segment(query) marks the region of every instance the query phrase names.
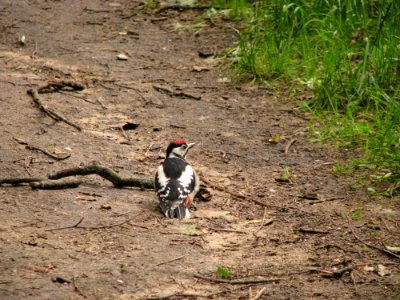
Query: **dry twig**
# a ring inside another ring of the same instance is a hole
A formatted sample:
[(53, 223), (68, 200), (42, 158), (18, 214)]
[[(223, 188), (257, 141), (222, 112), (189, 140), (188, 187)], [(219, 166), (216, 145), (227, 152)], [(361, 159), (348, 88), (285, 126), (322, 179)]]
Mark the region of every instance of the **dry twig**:
[(340, 196), (336, 197), (334, 197), (322, 200), (320, 200), (310, 201), (309, 204), (312, 205), (314, 204), (328, 202), (333, 201), (346, 199), (346, 197)]
[(214, 231), (227, 232), (234, 233), (247, 234), (247, 232), (242, 231), (238, 230), (225, 228), (221, 228), (207, 227), (207, 229)]
[(371, 248), (378, 250), (386, 254), (386, 255), (400, 259), (400, 255), (399, 255), (388, 250), (374, 245), (367, 242), (361, 239), (356, 233), (351, 223), (351, 221), (349, 217), (348, 220), (349, 227), (354, 237), (360, 242)]
[[(135, 218), (136, 218), (137, 214), (136, 216), (128, 219), (122, 222), (114, 224), (109, 225), (93, 226), (79, 226), (82, 222), (84, 218), (83, 216), (76, 224), (75, 224), (71, 226), (62, 227), (50, 229), (46, 229), (45, 231), (55, 231), (68, 229), (75, 228), (79, 229), (92, 230), (103, 229), (121, 226), (129, 222)], [(139, 227), (143, 228), (148, 229), (147, 227), (141, 225), (131, 224), (133, 226)]]
[(200, 100), (201, 98), (201, 96), (194, 95), (181, 91), (175, 91), (168, 87), (161, 86), (159, 85), (153, 84), (153, 88), (157, 91), (163, 93), (164, 93), (170, 96), (183, 97), (192, 99), (196, 100)]
[(59, 92), (58, 90), (59, 93), (72, 97), (79, 99), (80, 99), (91, 104), (96, 105), (100, 104), (101, 103), (97, 103), (85, 97), (73, 94), (69, 92), (60, 90)]
[(358, 289), (355, 278), (353, 271), (352, 273), (351, 271), (350, 276), (351, 277), (354, 287), (356, 296), (357, 294), (358, 296)]
[(264, 293), (266, 289), (266, 287), (263, 287), (254, 297), (249, 300), (257, 300), (261, 298), (261, 297)]
[(286, 156), (287, 155), (291, 146), (298, 140), (296, 139), (292, 139), (286, 144), (284, 152)]
[(257, 236), (257, 233), (265, 226), (273, 223), (274, 219), (270, 219), (266, 220), (267, 210), (268, 209), (264, 208), (264, 213), (262, 221), (260, 226), (256, 231), (255, 233), (254, 231), (254, 235)]
[(251, 279), (247, 279), (239, 280), (241, 279), (233, 280), (223, 279), (208, 277), (197, 274), (195, 274), (194, 277), (197, 278), (217, 283), (239, 284), (254, 284), (263, 283), (278, 282), (283, 279), (279, 278), (267, 278)]
[(341, 278), (344, 274), (348, 272), (351, 273), (354, 267), (348, 266), (341, 269), (334, 271), (321, 271), (323, 277), (328, 277), (328, 278), (332, 277), (337, 278)]
[(185, 257), (183, 254), (182, 256), (180, 256), (170, 260), (162, 262), (156, 265), (159, 266), (173, 262), (181, 259)]
[(39, 93), (37, 89), (29, 89), (27, 92), (32, 98), (35, 103), (39, 108), (40, 110), (48, 115), (52, 118), (57, 121), (62, 121), (80, 131), (82, 131), (81, 127), (78, 125), (70, 121), (53, 110), (49, 108), (46, 107), (42, 102), (39, 96)]
[(31, 150), (33, 150), (41, 152), (46, 155), (56, 160), (64, 160), (70, 157), (72, 155), (68, 154), (67, 155), (60, 157), (55, 155), (49, 152), (48, 151), (35, 146), (31, 145), (24, 141), (15, 137), (13, 137), (14, 140), (18, 142), (18, 143), (26, 146), (26, 149)]
[(326, 231), (314, 229), (310, 229), (302, 227), (301, 226), (298, 230), (299, 232), (307, 234), (328, 234), (329, 232), (330, 231)]
[(47, 229), (44, 231), (53, 231), (67, 229), (73, 228), (77, 228), (79, 225), (84, 219), (84, 217), (82, 217), (77, 223), (71, 226), (62, 227), (58, 228), (51, 229)]
[(198, 293), (180, 292), (174, 293), (163, 296), (151, 296), (144, 299), (148, 300), (163, 300), (174, 299), (177, 297), (195, 297), (208, 298), (217, 295), (231, 292), (237, 289), (227, 289), (229, 290), (224, 290), (215, 292), (207, 293)]
[(196, 10), (200, 11), (207, 10), (211, 7), (209, 6), (197, 6), (185, 5), (173, 4), (171, 5), (166, 5), (159, 8), (155, 13), (156, 14), (158, 14), (167, 10), (175, 10), (179, 11), (190, 10)]

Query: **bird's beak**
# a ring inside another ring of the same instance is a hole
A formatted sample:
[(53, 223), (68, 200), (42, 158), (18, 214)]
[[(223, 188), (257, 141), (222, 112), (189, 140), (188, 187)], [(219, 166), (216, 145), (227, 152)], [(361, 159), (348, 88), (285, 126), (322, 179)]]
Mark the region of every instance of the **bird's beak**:
[(187, 144), (188, 148), (189, 149), (196, 145), (196, 143), (191, 143)]

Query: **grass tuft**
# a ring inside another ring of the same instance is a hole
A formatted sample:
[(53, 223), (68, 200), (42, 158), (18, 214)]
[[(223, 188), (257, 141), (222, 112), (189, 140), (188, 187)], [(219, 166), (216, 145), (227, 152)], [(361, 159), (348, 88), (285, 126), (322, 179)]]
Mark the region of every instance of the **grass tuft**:
[(388, 169), (392, 175), (390, 180), (400, 187), (400, 123), (400, 13), (400, 2), (396, 0), (359, 0), (326, 0), (322, 1), (280, 0), (263, 1), (257, 0), (213, 0), (213, 6), (227, 9), (231, 18), (245, 24), (240, 31), (240, 38), (234, 61), (236, 70), (244, 76), (251, 76), (255, 79), (297, 82), (302, 89), (312, 92), (313, 96), (310, 100), (304, 101), (303, 105), (314, 112), (324, 126), (318, 137), (334, 141), (340, 146), (349, 146), (363, 149), (363, 162), (379, 170)]

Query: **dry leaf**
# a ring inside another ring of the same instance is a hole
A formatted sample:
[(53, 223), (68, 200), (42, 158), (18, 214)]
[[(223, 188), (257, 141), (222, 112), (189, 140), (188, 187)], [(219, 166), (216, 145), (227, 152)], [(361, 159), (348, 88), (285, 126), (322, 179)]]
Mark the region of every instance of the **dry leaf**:
[(390, 275), (391, 273), (391, 271), (385, 266), (381, 264), (378, 264), (377, 268), (379, 269), (377, 271), (378, 275), (383, 276)]
[(231, 81), (229, 78), (225, 77), (221, 78), (218, 78), (217, 83), (221, 83), (225, 84), (226, 83), (230, 83)]
[(364, 269), (364, 271), (369, 272), (373, 272), (375, 270), (374, 267), (370, 266), (365, 266)]
[(212, 195), (211, 193), (206, 187), (202, 186), (201, 186), (199, 191), (196, 195), (196, 199), (197, 197), (199, 200), (208, 202), (209, 201), (212, 199)]
[(208, 71), (211, 70), (207, 67), (203, 66), (193, 66), (193, 71), (200, 72), (204, 71)]

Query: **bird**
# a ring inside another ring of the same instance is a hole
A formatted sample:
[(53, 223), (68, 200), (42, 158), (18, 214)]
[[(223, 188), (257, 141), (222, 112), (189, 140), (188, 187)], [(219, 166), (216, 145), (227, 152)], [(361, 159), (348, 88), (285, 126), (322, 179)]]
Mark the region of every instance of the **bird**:
[(169, 218), (174, 218), (185, 219), (191, 217), (188, 208), (199, 189), (200, 185), (199, 177), (190, 164), (186, 160), (186, 156), (195, 143), (186, 143), (186, 141), (182, 139), (178, 139), (172, 141), (168, 146), (166, 152), (166, 157), (162, 164), (158, 166), (155, 177), (155, 190), (160, 203), (160, 207), (163, 214)]

